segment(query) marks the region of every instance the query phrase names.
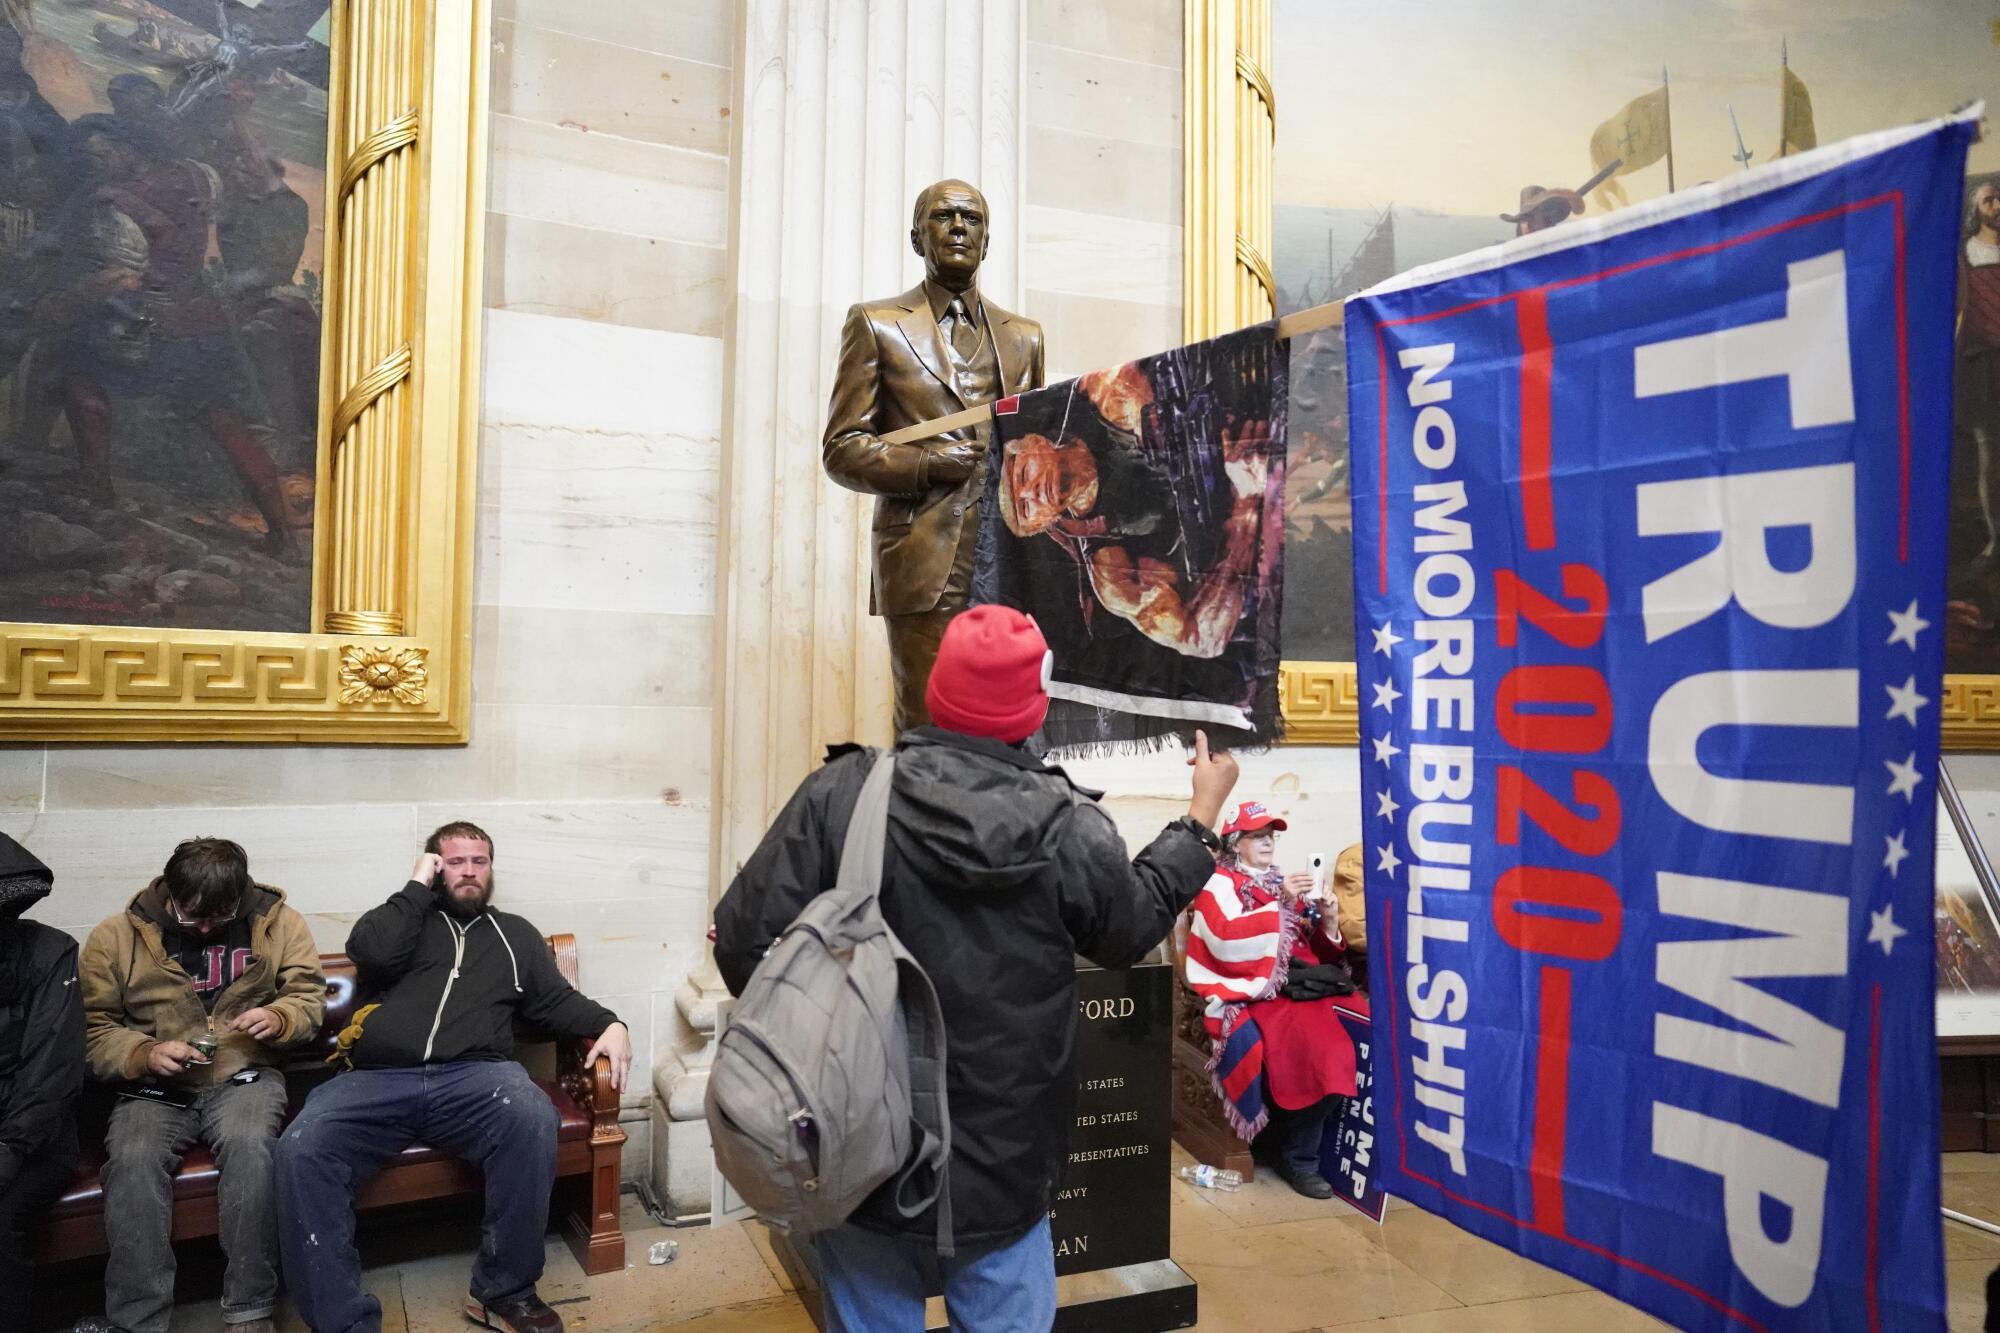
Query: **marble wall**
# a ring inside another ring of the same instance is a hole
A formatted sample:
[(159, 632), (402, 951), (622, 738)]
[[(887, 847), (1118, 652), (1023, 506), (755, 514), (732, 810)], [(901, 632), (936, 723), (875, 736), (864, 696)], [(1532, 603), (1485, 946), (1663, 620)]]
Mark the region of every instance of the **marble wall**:
[(1182, 6), (1157, 0), (1027, 0), (1024, 121), (1025, 311), (1048, 329), (1047, 370), (1051, 381), (1170, 348), (1181, 341)]
[(648, 1158), (649, 1053), (672, 1036), (672, 991), (701, 959), (707, 914), (717, 487), (723, 396), (734, 8), (728, 0), (495, 0), (473, 738), (467, 748), (173, 747), (0, 747), (0, 825), (57, 868), (59, 889), (37, 915), (82, 934), (149, 880), (179, 837), (215, 833), (244, 843), (258, 878), (286, 889), (326, 951), (340, 948), (353, 917), (400, 886), (429, 829), (449, 818), (472, 818), (496, 836), (499, 900), (546, 931), (578, 934), (582, 984), (630, 1023), (639, 1057), (626, 1098), (627, 1175), (643, 1174)]

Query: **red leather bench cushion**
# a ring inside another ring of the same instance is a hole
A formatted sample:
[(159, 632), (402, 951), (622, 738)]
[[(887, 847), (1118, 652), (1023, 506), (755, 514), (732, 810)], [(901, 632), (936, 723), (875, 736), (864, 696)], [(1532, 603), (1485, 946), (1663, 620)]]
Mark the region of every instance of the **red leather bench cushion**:
[[(99, 1175), (105, 1156), (102, 1140), (86, 1135), (75, 1176), (68, 1190), (48, 1214), (51, 1220), (100, 1212), (104, 1206)], [(214, 1195), (218, 1173), (208, 1147), (197, 1144), (185, 1155), (175, 1181), (176, 1201)], [(588, 1140), (592, 1131), (590, 1118), (576, 1101), (555, 1083), (536, 1080), (559, 1113), (558, 1141)], [(427, 1146), (416, 1143), (388, 1163), (384, 1170), (441, 1160), (447, 1155)]]

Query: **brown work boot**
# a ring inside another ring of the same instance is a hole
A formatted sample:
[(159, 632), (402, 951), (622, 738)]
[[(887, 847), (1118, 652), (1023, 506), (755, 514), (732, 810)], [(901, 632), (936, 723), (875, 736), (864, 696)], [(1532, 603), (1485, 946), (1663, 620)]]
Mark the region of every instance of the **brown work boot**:
[(560, 1317), (531, 1288), (523, 1294), (503, 1300), (483, 1302), (468, 1295), (465, 1308), (468, 1318), (490, 1329), (498, 1330), (502, 1333), (562, 1333), (564, 1325)]

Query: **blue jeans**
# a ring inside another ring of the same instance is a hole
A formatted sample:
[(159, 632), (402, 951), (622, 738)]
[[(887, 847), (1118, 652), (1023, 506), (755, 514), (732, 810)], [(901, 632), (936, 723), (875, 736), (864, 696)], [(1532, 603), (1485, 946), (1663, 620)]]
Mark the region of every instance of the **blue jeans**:
[(484, 1303), (529, 1292), (543, 1273), (544, 1237), (555, 1171), (558, 1116), (547, 1096), (514, 1061), (461, 1061), (452, 1063), (346, 1072), (315, 1090), (279, 1142), (276, 1165), (280, 1245), (286, 1282), (301, 1318), (317, 1333), (379, 1333), (381, 1304), (363, 1290), (354, 1236), (354, 1195), (394, 1156), (417, 1141), (480, 1166), (485, 1178), (484, 1228), (469, 1293)]
[(939, 1258), (931, 1241), (882, 1236), (849, 1224), (813, 1238), (829, 1333), (923, 1333), (926, 1295), (941, 1275), (950, 1328), (965, 1333), (1048, 1333), (1057, 1309), (1050, 1223), (1044, 1218), (1017, 1239), (980, 1246), (961, 1245), (953, 1258)]
[(167, 1333), (173, 1314), (176, 1262), (171, 1243), (174, 1179), (184, 1155), (197, 1142), (208, 1144), (220, 1174), (217, 1187), (219, 1239), (226, 1259), (221, 1306), (226, 1324), (270, 1317), (279, 1293), (273, 1197), (274, 1151), (288, 1101), (282, 1074), (266, 1068), (249, 1084), (223, 1082), (199, 1090), (191, 1109), (121, 1097), (111, 1112), (101, 1173), (108, 1251), (105, 1272), (105, 1311), (113, 1326), (139, 1333)]
[(1299, 1110), (1285, 1110), (1273, 1100), (1269, 1102), (1269, 1121), (1253, 1145), (1253, 1151), (1276, 1169), (1295, 1175), (1318, 1175), (1321, 1169), (1323, 1136), (1329, 1119), (1342, 1100), (1338, 1095), (1331, 1095)]

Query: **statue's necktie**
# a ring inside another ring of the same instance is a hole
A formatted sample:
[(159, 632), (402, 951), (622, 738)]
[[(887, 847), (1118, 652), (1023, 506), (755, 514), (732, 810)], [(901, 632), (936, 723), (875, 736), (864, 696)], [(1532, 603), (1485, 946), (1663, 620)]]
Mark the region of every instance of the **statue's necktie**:
[(969, 363), (978, 350), (979, 342), (978, 332), (962, 297), (954, 297), (946, 312), (948, 338), (956, 361), (962, 365)]

